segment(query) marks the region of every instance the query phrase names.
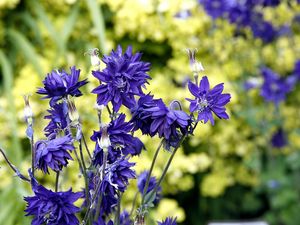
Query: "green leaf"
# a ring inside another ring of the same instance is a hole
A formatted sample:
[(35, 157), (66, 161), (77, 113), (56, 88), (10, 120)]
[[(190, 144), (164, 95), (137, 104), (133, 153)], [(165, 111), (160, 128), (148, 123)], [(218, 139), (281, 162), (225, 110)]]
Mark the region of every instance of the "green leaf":
[(155, 193), (153, 189), (152, 191), (148, 192), (145, 196), (145, 203), (148, 207), (152, 207), (154, 206), (153, 203), (156, 197), (156, 191)]
[(68, 18), (67, 18), (62, 30), (62, 34), (61, 32), (63, 42), (66, 43), (69, 38), (72, 31), (73, 30), (77, 20), (79, 13), (79, 3), (77, 2), (73, 7), (70, 12)]
[(14, 103), (14, 100), (12, 92), (13, 88), (13, 74), (11, 65), (9, 61), (1, 49), (0, 52), (0, 61), (1, 71), (3, 76), (3, 80), (4, 90), (8, 104), (8, 110), (7, 112), (9, 121), (7, 122), (11, 124), (12, 132), (12, 146), (11, 146), (14, 153), (15, 159), (18, 165), (21, 161), (22, 155), (22, 150), (20, 142), (17, 135), (16, 134), (18, 133), (17, 128), (17, 122), (16, 111)]
[(100, 50), (105, 53), (106, 53), (105, 40), (106, 40), (105, 35), (105, 23), (103, 15), (101, 10), (101, 6), (97, 4), (97, 1), (93, 0), (86, 0), (86, 2), (92, 18), (92, 20), (96, 29), (100, 47)]
[(33, 65), (38, 74), (42, 77), (44, 76), (43, 70), (39, 62), (39, 60), (40, 56), (36, 53), (35, 49), (31, 43), (27, 40), (25, 36), (20, 33), (20, 32), (13, 29), (9, 29), (8, 32), (8, 34), (12, 42), (19, 48), (20, 52), (22, 52), (27, 60)]

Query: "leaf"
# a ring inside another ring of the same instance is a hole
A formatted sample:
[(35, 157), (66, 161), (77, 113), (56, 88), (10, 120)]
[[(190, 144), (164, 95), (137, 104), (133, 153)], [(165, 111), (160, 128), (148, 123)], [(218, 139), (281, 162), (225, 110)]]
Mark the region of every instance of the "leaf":
[(97, 1), (93, 0), (86, 0), (87, 5), (91, 15), (93, 23), (94, 23), (96, 29), (99, 42), (100, 46), (100, 48), (102, 51), (102, 52), (106, 53), (105, 40), (106, 40), (105, 35), (105, 23), (103, 15), (101, 9), (100, 5), (97, 4)]
[(61, 32), (63, 42), (66, 43), (69, 38), (70, 35), (76, 23), (79, 13), (79, 5), (80, 4), (76, 3), (71, 10), (71, 12), (69, 14), (68, 18), (67, 18), (62, 30), (62, 34)]
[(22, 155), (22, 150), (20, 142), (17, 135), (13, 135), (18, 133), (17, 128), (17, 119), (16, 115), (17, 115), (14, 103), (14, 100), (12, 92), (13, 88), (13, 75), (12, 68), (10, 63), (5, 55), (1, 49), (0, 51), (0, 61), (1, 69), (3, 76), (3, 82), (6, 99), (9, 104), (8, 105), (8, 110), (7, 114), (8, 114), (7, 118), (9, 119), (9, 123), (11, 124), (12, 132), (12, 149), (18, 165), (21, 161)]
[(44, 76), (43, 70), (39, 62), (39, 60), (40, 56), (36, 53), (35, 49), (31, 43), (27, 40), (25, 36), (20, 33), (20, 32), (13, 29), (9, 29), (8, 32), (8, 34), (12, 42), (19, 48), (20, 52), (22, 52), (27, 60), (33, 65), (38, 74), (42, 77)]
[(145, 197), (145, 203), (148, 207), (152, 207), (154, 206), (153, 203), (156, 197), (156, 191), (155, 193), (153, 189), (152, 191), (148, 192)]

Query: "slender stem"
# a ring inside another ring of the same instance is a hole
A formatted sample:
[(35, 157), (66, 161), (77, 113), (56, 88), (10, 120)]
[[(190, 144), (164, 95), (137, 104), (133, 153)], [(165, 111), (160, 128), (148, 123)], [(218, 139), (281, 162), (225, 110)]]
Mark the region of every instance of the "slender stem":
[(86, 224), (89, 219), (89, 215), (90, 217), (91, 210), (93, 207), (93, 205), (97, 197), (98, 193), (99, 192), (102, 180), (104, 177), (105, 173), (105, 169), (107, 156), (107, 152), (105, 150), (104, 152), (104, 159), (103, 164), (102, 179), (99, 179), (99, 183), (98, 181), (96, 188), (95, 189), (94, 195), (90, 203), (90, 205), (87, 210), (83, 220), (81, 224), (82, 225), (86, 225)]
[(34, 142), (34, 138), (32, 134), (30, 141), (31, 146), (32, 160), (32, 174), (34, 178), (35, 168), (35, 156), (36, 158), (35, 153)]
[(160, 185), (165, 177), (167, 172), (174, 157), (177, 151), (186, 137), (188, 135), (186, 134), (182, 136), (172, 153), (167, 163), (159, 180), (151, 193), (149, 197), (150, 200), (152, 197), (157, 191)]
[(80, 160), (76, 150), (75, 148), (74, 152), (79, 165), (80, 171), (82, 174), (83, 172), (83, 167)]
[(18, 177), (25, 181), (30, 182), (30, 179), (27, 178), (19, 172), (19, 171), (8, 159), (3, 150), (3, 149), (0, 148), (0, 151), (3, 156), (5, 160), (13, 171), (18, 175)]
[(130, 214), (130, 218), (131, 217), (134, 211), (135, 206), (139, 191), (138, 190), (135, 194), (132, 204), (131, 210), (129, 216)]
[[(97, 204), (96, 211), (94, 219), (96, 221), (98, 218), (100, 214), (100, 209), (103, 197), (103, 193), (100, 193), (100, 196)], [(104, 151), (103, 164), (102, 170), (102, 174), (100, 178), (101, 183), (102, 181), (103, 180), (105, 175), (105, 171), (107, 159), (108, 153)]]
[(82, 139), (86, 150), (88, 154), (90, 159), (92, 159), (91, 154), (87, 145), (87, 143), (84, 135), (82, 132)]
[(149, 184), (151, 176), (152, 170), (153, 172), (154, 165), (156, 161), (158, 154), (162, 146), (164, 140), (161, 140), (161, 141), (158, 147), (157, 148), (152, 161), (151, 165), (146, 181), (145, 186), (143, 190), (142, 200), (141, 204), (144, 205), (145, 196), (148, 189)]
[(89, 205), (89, 200), (88, 189), (88, 185), (87, 170), (85, 163), (84, 156), (83, 157), (82, 143), (82, 139), (80, 139), (79, 142), (80, 158), (81, 158), (83, 173), (84, 178), (85, 182), (85, 195), (87, 204)]
[(119, 192), (118, 196), (119, 194), (119, 197), (117, 207), (117, 211), (116, 211), (114, 224), (116, 225), (120, 225), (120, 218), (121, 204), (122, 193)]
[(56, 192), (58, 191), (59, 179), (60, 172), (58, 170), (56, 173), (55, 189), (55, 193)]

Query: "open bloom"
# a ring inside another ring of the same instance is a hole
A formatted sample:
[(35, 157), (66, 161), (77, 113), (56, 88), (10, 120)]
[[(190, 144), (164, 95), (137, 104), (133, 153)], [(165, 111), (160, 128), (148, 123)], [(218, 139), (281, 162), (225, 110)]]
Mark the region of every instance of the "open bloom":
[[(149, 171), (143, 171), (138, 177), (137, 186), (138, 184), (138, 189), (141, 194), (143, 194), (144, 189), (146, 184), (147, 176), (148, 178)], [(157, 181), (155, 177), (153, 176), (151, 176), (149, 182), (148, 187), (146, 191), (146, 194), (153, 190), (155, 187), (157, 183)], [(158, 203), (161, 197), (161, 188), (159, 185), (159, 188), (157, 190), (154, 202), (153, 202), (154, 204)]]
[(58, 135), (57, 134), (61, 132), (65, 134), (68, 134), (67, 128), (68, 124), (68, 119), (69, 121), (68, 115), (68, 111), (67, 104), (63, 103), (57, 103), (59, 104), (54, 104), (51, 109), (47, 110), (50, 114), (45, 116), (44, 118), (50, 120), (47, 126), (44, 128), (45, 134), (47, 137), (54, 138)]
[(163, 221), (162, 222), (158, 222), (158, 225), (177, 225), (176, 218), (168, 217)]
[(214, 125), (214, 120), (212, 112), (217, 116), (222, 119), (228, 119), (229, 117), (226, 112), (225, 105), (229, 102), (231, 97), (230, 94), (222, 94), (224, 88), (223, 83), (219, 84), (210, 90), (210, 85), (207, 77), (205, 75), (200, 82), (199, 86), (189, 81), (188, 87), (191, 94), (195, 96), (195, 99), (187, 99), (190, 103), (190, 111), (198, 113), (197, 121), (204, 121), (205, 124), (209, 119), (212, 125)]
[(130, 132), (131, 132), (133, 126), (130, 122), (125, 122), (125, 114), (120, 114), (117, 118), (110, 123), (104, 131), (104, 127), (99, 131), (94, 131), (94, 133), (91, 137), (92, 141), (96, 142), (96, 145), (94, 153), (94, 164), (102, 165), (103, 155), (103, 150), (100, 145), (100, 141), (102, 137), (105, 130), (105, 134), (109, 139), (110, 145), (108, 148), (108, 161), (111, 162), (115, 161), (121, 154), (126, 156), (130, 154), (131, 155), (139, 155), (144, 147), (143, 143), (136, 137), (132, 136)]
[(71, 151), (75, 149), (72, 143), (72, 139), (70, 135), (69, 135), (61, 137), (50, 140), (43, 140), (36, 142), (35, 146), (36, 158), (36, 167), (40, 169), (45, 173), (49, 173), (48, 168), (49, 166), (52, 170), (57, 171), (61, 171), (62, 167), (67, 165), (68, 164), (68, 160), (72, 160), (72, 158), (69, 152), (67, 151)]
[(276, 73), (270, 69), (268, 68), (262, 68), (261, 71), (262, 75), (264, 79), (264, 82), (261, 88), (261, 95), (265, 100), (266, 101), (273, 102), (277, 105), (282, 101), (284, 101), (286, 97), (287, 93), (291, 91), (294, 86), (295, 82), (291, 82), (289, 81), (291, 80), (282, 78)]
[(48, 98), (52, 99), (50, 101), (50, 106), (52, 106), (53, 107), (55, 103), (59, 100), (63, 98), (65, 98), (69, 95), (77, 97), (82, 95), (81, 90), (80, 92), (79, 88), (87, 83), (87, 80), (77, 81), (79, 80), (80, 70), (76, 70), (76, 66), (74, 66), (70, 68), (71, 72), (70, 74), (63, 70), (62, 71), (54, 70), (51, 73), (47, 74), (47, 75), (43, 82), (44, 86), (43, 88), (39, 88), (37, 92), (38, 94), (45, 95), (44, 99)]
[(37, 184), (37, 182), (33, 180), (32, 188), (34, 192), (35, 196), (26, 197), (23, 199), (27, 202), (27, 206), (25, 210), (27, 216), (34, 216), (31, 224), (34, 225), (48, 224), (55, 225), (78, 225), (79, 223), (78, 219), (76, 218), (75, 213), (79, 212), (81, 208), (75, 207), (73, 203), (79, 199), (83, 195), (79, 192), (75, 193), (71, 190), (64, 192), (54, 192), (45, 188), (41, 185)]
[(106, 56), (101, 60), (106, 64), (106, 68), (102, 71), (93, 71), (92, 74), (103, 83), (92, 91), (93, 93), (97, 94), (97, 103), (100, 105), (107, 105), (109, 101), (112, 103), (114, 111), (117, 112), (122, 105), (123, 105), (129, 108), (133, 107), (135, 103), (134, 95), (140, 96), (144, 95), (142, 89), (150, 78), (147, 73), (150, 68), (150, 63), (140, 61), (141, 57), (141, 53), (133, 54), (131, 46), (129, 46), (123, 55), (121, 46), (118, 46), (116, 51), (112, 51), (110, 55)]

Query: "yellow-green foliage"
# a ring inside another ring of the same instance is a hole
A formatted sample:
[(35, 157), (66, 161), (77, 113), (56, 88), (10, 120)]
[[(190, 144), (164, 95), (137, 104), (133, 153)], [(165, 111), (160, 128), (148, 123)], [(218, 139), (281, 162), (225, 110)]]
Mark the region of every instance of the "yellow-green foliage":
[[(244, 99), (240, 99), (241, 93), (236, 83), (250, 76), (257, 76), (260, 65), (267, 65), (281, 74), (289, 74), (292, 70), (296, 59), (300, 57), (300, 34), (281, 37), (273, 43), (265, 45), (261, 40), (254, 39), (250, 30), (246, 31), (246, 37), (234, 36), (235, 27), (226, 21), (218, 20), (212, 21), (195, 0), (99, 0), (99, 4), (105, 5), (112, 13), (112, 26), (106, 30), (106, 46), (108, 50), (116, 46), (120, 40), (127, 39), (126, 43), (141, 47), (147, 41), (172, 48), (164, 67), (155, 67), (151, 73), (152, 79), (146, 89), (157, 97), (163, 98), (167, 104), (176, 99), (180, 100), (185, 108), (189, 107), (185, 98), (190, 96), (185, 88), (177, 87), (172, 80), (181, 83), (192, 76), (185, 48), (198, 48), (197, 58), (203, 63), (205, 69), (204, 74), (208, 76), (212, 85), (225, 82), (225, 92), (231, 93), (232, 98), (228, 111), (231, 117), (229, 121), (217, 121), (215, 128), (208, 124), (199, 124), (194, 136), (189, 141), (191, 147), (204, 146), (190, 154), (185, 154), (181, 148), (175, 157), (163, 186), (163, 193), (167, 194), (190, 190), (194, 185), (192, 175), (202, 173), (204, 177), (198, 189), (205, 196), (217, 197), (223, 194), (227, 188), (238, 183), (249, 186), (259, 185), (259, 172), (248, 163), (260, 150), (257, 146), (266, 146), (271, 134), (255, 138), (256, 144), (249, 138), (254, 128), (245, 123), (244, 118), (230, 112), (244, 110)], [(90, 47), (98, 47), (97, 30), (86, 5), (75, 0), (52, 1), (42, 1), (42, 6), (57, 34), (53, 34), (51, 29), (39, 17), (36, 21), (44, 47), (35, 50), (39, 57), (38, 61), (45, 74), (53, 69), (62, 67), (67, 70), (73, 64), (82, 69), (82, 78), (88, 78), (90, 82), (83, 91), (89, 95), (78, 98), (75, 103), (84, 123), (84, 132), (88, 135), (92, 134), (93, 129), (97, 129), (97, 117), (93, 107), (96, 97), (89, 93), (97, 84), (90, 71), (87, 58), (82, 54)], [(37, 87), (42, 85), (42, 79), (35, 67), (30, 64), (23, 52), (20, 51), (14, 71), (13, 96), (14, 102), (7, 102), (6, 92), (0, 99), (0, 141), (2, 147), (11, 146), (9, 141), (14, 134), (25, 141), (25, 125), (22, 120), (23, 100), (22, 95), (32, 93), (30, 100), (35, 116), (36, 138), (43, 138), (42, 130), (46, 123), (42, 119), (47, 108), (47, 101), (39, 99), (35, 92)], [(299, 6), (293, 3), (288, 8), (286, 0), (278, 7), (264, 10), (265, 18), (278, 26), (291, 23), (293, 16), (300, 12)], [(137, 164), (136, 168), (137, 174), (148, 168), (159, 140), (142, 137), (148, 151), (133, 159)], [(173, 199), (163, 199), (153, 218), (162, 218), (171, 214), (175, 214), (180, 222), (185, 218), (184, 212)], [(293, 118), (299, 118), (298, 105), (283, 106), (284, 126), (288, 129), (292, 130), (300, 126), (300, 121)], [(75, 4), (79, 4), (80, 12), (66, 42), (58, 39)], [(79, 191), (82, 180), (79, 176), (76, 165), (72, 163), (70, 168), (64, 172), (63, 178), (68, 182), (64, 185), (65, 190), (71, 185)], [(15, 104), (18, 132), (12, 134), (13, 130), (7, 122), (11, 115), (7, 111), (9, 104)], [(11, 172), (4, 165), (0, 171), (0, 190), (11, 183)], [(284, 151), (288, 153), (300, 147), (299, 135), (292, 132), (289, 137), (291, 145)], [(153, 174), (158, 177), (161, 173), (165, 160), (169, 153), (162, 151)], [(20, 1), (0, 0), (0, 15), (7, 9), (13, 9)], [(128, 208), (134, 196), (135, 187), (133, 182), (124, 204)], [(190, 10), (192, 15), (186, 19), (175, 18), (174, 15), (181, 10)], [(29, 157), (18, 163), (24, 173), (29, 166)], [(254, 101), (261, 102), (258, 91), (248, 93)], [(7, 35), (7, 31), (0, 20), (0, 37)], [(269, 119), (262, 113), (252, 114), (259, 119)], [(265, 106), (271, 114), (275, 111), (271, 106)], [(21, 149), (9, 149), (13, 161), (13, 153)], [(93, 143), (89, 142), (89, 148), (93, 149)], [(53, 180), (47, 180), (50, 185)], [(136, 46), (135, 51), (141, 50)]]

